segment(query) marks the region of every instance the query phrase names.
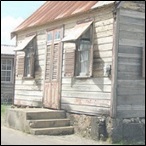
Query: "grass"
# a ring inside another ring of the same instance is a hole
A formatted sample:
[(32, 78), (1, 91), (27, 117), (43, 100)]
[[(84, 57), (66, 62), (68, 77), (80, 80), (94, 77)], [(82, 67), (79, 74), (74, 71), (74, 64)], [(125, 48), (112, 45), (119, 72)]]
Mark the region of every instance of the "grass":
[(10, 108), (11, 105), (9, 105), (1, 104), (1, 124), (4, 124), (5, 122), (5, 117), (6, 111), (9, 107)]
[(7, 107), (7, 105), (1, 105), (1, 115), (3, 116), (5, 114)]

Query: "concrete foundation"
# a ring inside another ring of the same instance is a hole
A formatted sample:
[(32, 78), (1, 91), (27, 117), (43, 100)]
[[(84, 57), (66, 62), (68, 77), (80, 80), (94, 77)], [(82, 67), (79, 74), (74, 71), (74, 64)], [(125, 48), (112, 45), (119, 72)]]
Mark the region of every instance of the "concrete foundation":
[(129, 142), (131, 143), (137, 141), (135, 142), (141, 141), (139, 142), (145, 143), (145, 118), (140, 118), (122, 119), (113, 119), (108, 116), (92, 116), (77, 114), (67, 113), (67, 117), (70, 119), (72, 127), (73, 126), (74, 126), (75, 132), (80, 134), (84, 137), (88, 137), (93, 139), (96, 140), (102, 140), (104, 141), (108, 139), (112, 142), (114, 143), (123, 142)]

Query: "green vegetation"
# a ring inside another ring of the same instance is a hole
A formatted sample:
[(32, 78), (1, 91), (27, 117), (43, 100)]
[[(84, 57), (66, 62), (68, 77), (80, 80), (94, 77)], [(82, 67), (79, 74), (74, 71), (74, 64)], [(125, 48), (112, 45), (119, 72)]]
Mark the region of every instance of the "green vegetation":
[(6, 110), (7, 106), (5, 105), (1, 105), (1, 116), (3, 116)]
[(2, 126), (5, 122), (5, 119), (6, 111), (9, 107), (10, 108), (11, 105), (9, 105), (1, 104), (1, 124)]

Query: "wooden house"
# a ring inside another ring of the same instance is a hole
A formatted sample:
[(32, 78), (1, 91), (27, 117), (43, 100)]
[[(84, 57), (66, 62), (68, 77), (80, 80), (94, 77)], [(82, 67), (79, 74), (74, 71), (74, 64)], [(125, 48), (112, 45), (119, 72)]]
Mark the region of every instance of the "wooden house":
[(1, 45), (1, 103), (11, 103), (13, 102), (14, 92), (14, 79), (15, 63), (14, 61), (15, 57), (15, 52), (12, 50), (16, 47), (15, 46), (9, 45)]
[[(145, 126), (145, 39), (145, 1), (48, 1), (43, 5), (20, 25), (11, 33), (12, 37), (16, 36), (17, 40), (17, 46), (15, 50), (17, 54), (16, 63), (15, 89), (14, 104), (17, 105), (37, 107), (42, 107), (54, 109), (64, 109), (68, 114), (76, 131), (79, 131), (83, 134), (93, 136), (94, 138), (111, 136), (114, 141), (122, 139), (143, 138), (143, 130), (142, 126)], [(140, 130), (135, 134), (136, 129)], [(96, 136), (97, 130), (99, 135)]]

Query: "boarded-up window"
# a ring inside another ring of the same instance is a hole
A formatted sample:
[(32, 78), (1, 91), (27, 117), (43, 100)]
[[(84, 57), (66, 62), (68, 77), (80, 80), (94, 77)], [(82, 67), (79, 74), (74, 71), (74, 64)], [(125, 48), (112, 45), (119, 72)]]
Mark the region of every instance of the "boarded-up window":
[(146, 78), (145, 77), (145, 46), (143, 47), (143, 51), (142, 64), (142, 77)]

